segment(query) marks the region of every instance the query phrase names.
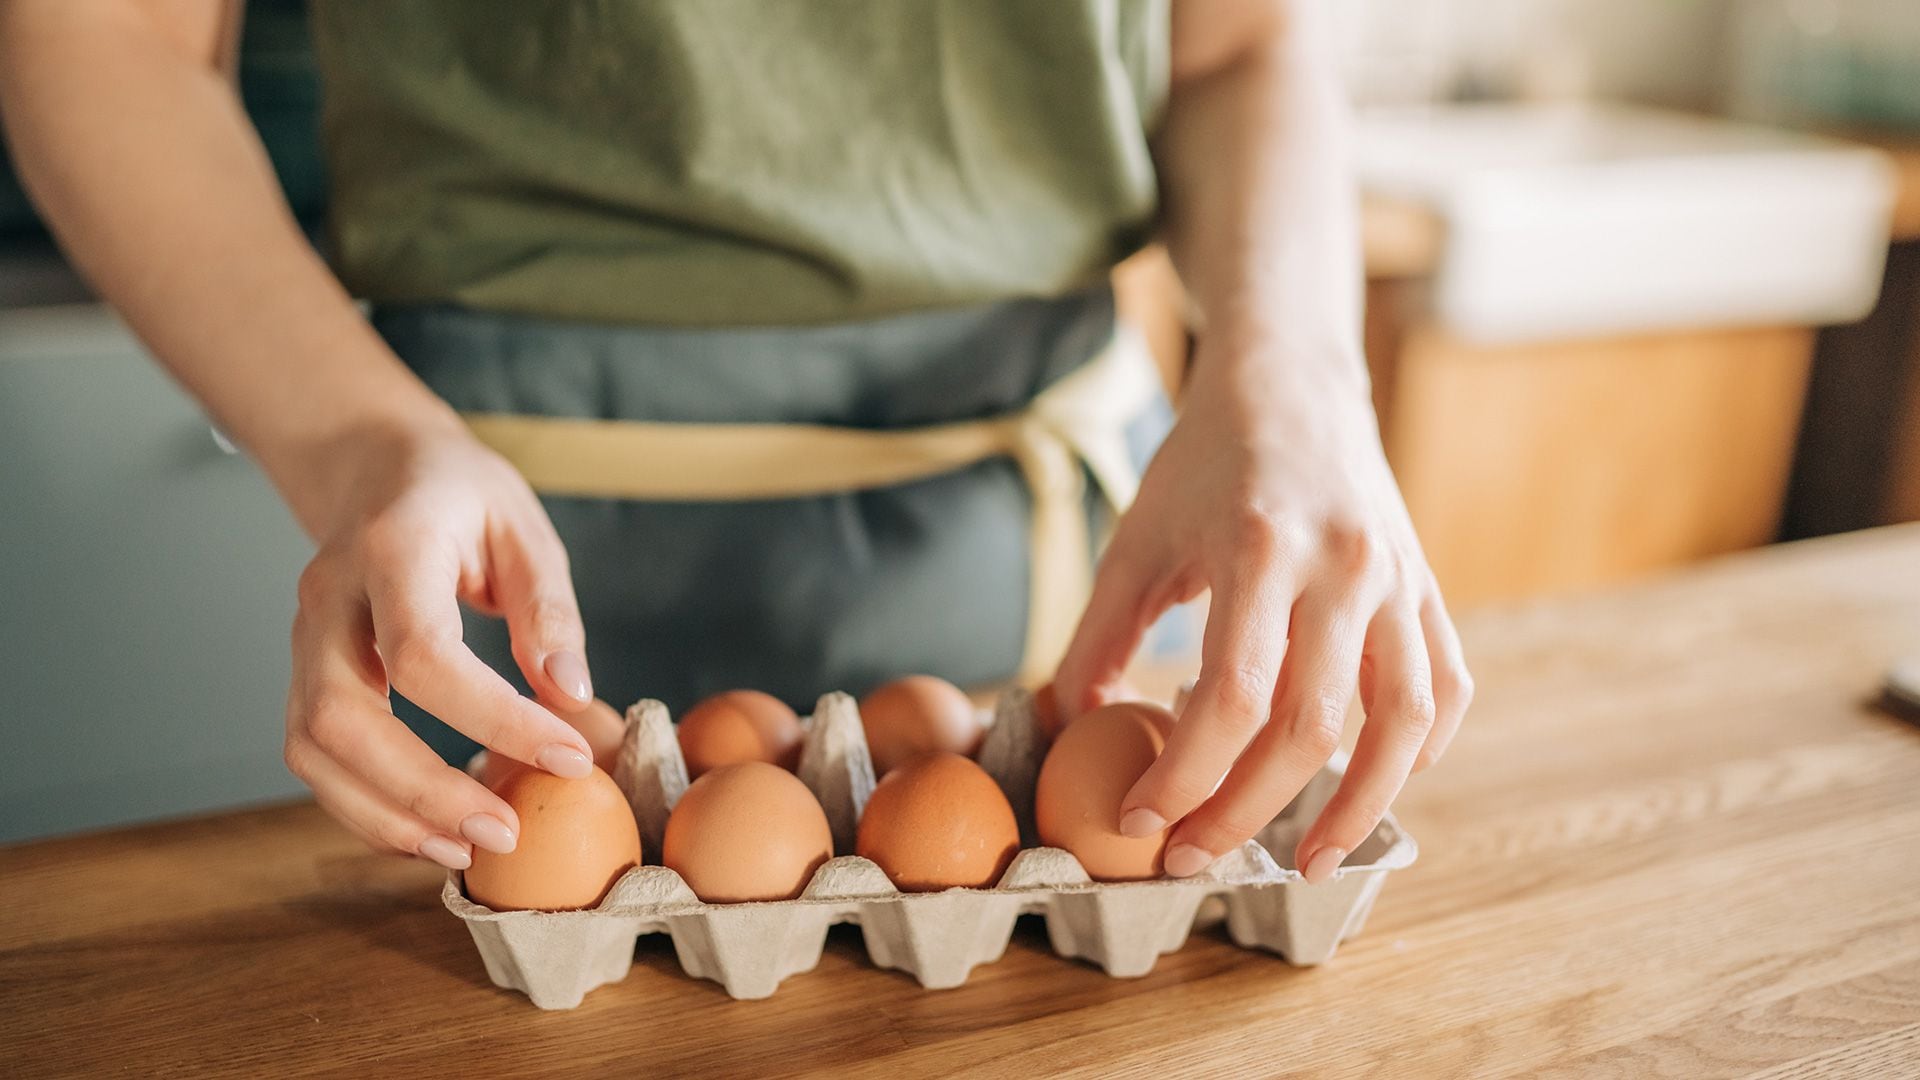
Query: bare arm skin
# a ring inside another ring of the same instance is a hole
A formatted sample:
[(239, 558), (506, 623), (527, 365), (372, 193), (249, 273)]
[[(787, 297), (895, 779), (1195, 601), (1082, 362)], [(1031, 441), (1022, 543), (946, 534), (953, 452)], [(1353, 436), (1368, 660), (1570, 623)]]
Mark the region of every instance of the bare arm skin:
[(1367, 713), (1347, 778), (1296, 849), (1296, 864), (1314, 881), (1324, 880), (1371, 831), (1413, 770), (1437, 760), (1458, 727), (1473, 692), (1457, 638), (1381, 450), (1361, 344), (1363, 282), (1355, 189), (1347, 167), (1346, 116), (1323, 5), (1306, 0), (1173, 0), (1173, 91), (1155, 149), (1165, 198), (1167, 244), (1200, 316), (1194, 360), (1181, 415), (1103, 559), (1091, 601), (1055, 684), (1070, 714), (1121, 694), (1120, 676), (1148, 626), (1169, 606), (1212, 590), (1196, 692), (1162, 756), (1123, 801), (1122, 831), (1141, 836), (1176, 821), (1165, 860), (1170, 874), (1191, 875), (1269, 822), (1336, 750), (1356, 687)]
[[(300, 233), (228, 76), (239, 0), (0, 0), (0, 116), (22, 178), (68, 255), (167, 368), (263, 467), (319, 550), (300, 581), (287, 726), (286, 761), (330, 811), (376, 845), (464, 867), (473, 844), (510, 850), (519, 826), (507, 804), (433, 755), (388, 710), (388, 680), (411, 700), (497, 752), (567, 775), (585, 775), (591, 755), (586, 739), (553, 711), (572, 713), (592, 698), (581, 628), (565, 555), (537, 499), (510, 467), (471, 438), (453, 413), (386, 348)], [(545, 706), (522, 697), (462, 644), (459, 600), (507, 618), (519, 664)]]

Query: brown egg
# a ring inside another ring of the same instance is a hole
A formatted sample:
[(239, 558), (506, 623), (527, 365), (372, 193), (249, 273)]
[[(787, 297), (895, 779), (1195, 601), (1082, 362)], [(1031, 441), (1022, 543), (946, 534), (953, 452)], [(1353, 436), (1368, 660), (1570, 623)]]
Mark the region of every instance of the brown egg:
[(718, 766), (750, 761), (769, 762), (791, 771), (797, 764), (801, 747), (802, 729), (794, 710), (769, 694), (752, 690), (731, 690), (707, 698), (688, 711), (678, 724), (678, 737), (690, 778), (696, 778)]
[(606, 702), (596, 698), (579, 712), (563, 716), (567, 722), (581, 732), (588, 742), (596, 765), (609, 773), (613, 773), (613, 764), (624, 741), (626, 726), (623, 715)]
[(932, 753), (915, 758), (891, 770), (875, 787), (859, 824), (855, 852), (879, 865), (896, 887), (904, 891), (936, 891), (953, 887), (990, 888), (998, 881), (1019, 849), (1018, 829), (1012, 808), (996, 782), (976, 763), (956, 753)]
[[(581, 732), (588, 742), (596, 766), (611, 774), (624, 739), (625, 725), (623, 717), (603, 700), (595, 699), (579, 712), (562, 715), (562, 719)], [(482, 762), (478, 778), (489, 789), (498, 790), (498, 785), (523, 764), (489, 750)]]
[(1093, 709), (1068, 725), (1054, 742), (1043, 763), (1035, 788), (1035, 825), (1041, 843), (1074, 853), (1092, 879), (1106, 881), (1141, 880), (1160, 876), (1167, 830), (1142, 838), (1127, 838), (1117, 831), (1121, 799), (1162, 752), (1175, 720), (1166, 709), (1145, 702), (1124, 702)]
[(597, 768), (585, 779), (563, 779), (536, 768), (518, 767), (503, 779), (496, 790), (518, 815), (520, 827), (516, 850), (503, 856), (475, 846), (464, 879), (468, 898), (493, 910), (569, 910), (595, 907), (623, 874), (642, 860), (637, 824), (625, 797), (607, 773)]
[(971, 757), (979, 748), (984, 732), (970, 699), (953, 684), (933, 676), (913, 674), (873, 689), (858, 705), (876, 774), (882, 775), (911, 758), (930, 752), (949, 752)]
[(794, 775), (764, 761), (718, 766), (688, 786), (669, 816), (662, 843), (662, 863), (676, 871), (699, 898), (711, 904), (796, 899), (832, 852), (832, 837), (827, 817), (811, 791)]

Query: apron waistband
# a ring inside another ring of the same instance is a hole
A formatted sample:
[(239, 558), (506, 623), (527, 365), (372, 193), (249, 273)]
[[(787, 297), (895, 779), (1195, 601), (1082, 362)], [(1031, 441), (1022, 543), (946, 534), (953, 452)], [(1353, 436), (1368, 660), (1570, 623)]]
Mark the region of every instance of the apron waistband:
[(897, 485), (961, 469), (991, 457), (1010, 456), (1017, 463), (1032, 495), (1030, 602), (1020, 679), (1031, 684), (1046, 680), (1065, 651), (1092, 584), (1092, 546), (1086, 528), (1082, 463), (1117, 514), (1131, 503), (1140, 481), (1124, 438), (1124, 426), (1160, 393), (1158, 373), (1140, 337), (1122, 328), (1094, 358), (1042, 391), (1023, 409), (999, 416), (899, 430), (872, 430), (809, 424), (719, 424), (589, 419), (469, 412), (462, 415), (475, 436), (515, 465), (535, 490), (545, 495), (658, 501), (727, 501), (796, 498)]

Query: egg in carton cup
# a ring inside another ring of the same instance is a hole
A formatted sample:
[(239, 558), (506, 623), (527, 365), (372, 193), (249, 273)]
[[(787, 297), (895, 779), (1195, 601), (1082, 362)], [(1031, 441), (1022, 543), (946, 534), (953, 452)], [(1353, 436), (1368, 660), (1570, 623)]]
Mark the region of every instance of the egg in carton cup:
[[(820, 866), (797, 899), (723, 904), (703, 903), (675, 870), (652, 864), (636, 866), (618, 880), (595, 909), (574, 911), (493, 911), (467, 898), (461, 873), (450, 872), (443, 889), (443, 904), (467, 924), (494, 984), (523, 992), (541, 1009), (572, 1009), (594, 988), (627, 976), (639, 934), (667, 933), (687, 974), (717, 982), (735, 999), (768, 998), (784, 979), (817, 966), (830, 925), (855, 922), (873, 963), (908, 973), (929, 990), (962, 985), (974, 967), (1001, 958), (1020, 914), (1041, 914), (1054, 952), (1092, 963), (1116, 978), (1147, 975), (1161, 954), (1179, 949), (1195, 927), (1225, 921), (1231, 940), (1244, 947), (1269, 950), (1300, 966), (1319, 964), (1361, 928), (1389, 872), (1414, 862), (1417, 845), (1389, 814), (1326, 883), (1310, 885), (1290, 863), (1299, 836), (1332, 795), (1344, 770), (1344, 757), (1335, 759), (1256, 837), (1191, 878), (1097, 883), (1066, 850), (1038, 845), (1034, 825), (1034, 785), (1049, 745), (1030, 693), (1015, 688), (976, 717), (986, 728), (977, 761), (1007, 795), (1018, 822), (1022, 847), (993, 888), (902, 893), (875, 862), (853, 855), (857, 826), (876, 781), (857, 704), (846, 693), (827, 693), (802, 725), (805, 733), (796, 773), (825, 809), (837, 855)], [(636, 816), (645, 859), (658, 863), (668, 815), (690, 782), (671, 716), (663, 703), (645, 699), (630, 708), (613, 776)]]

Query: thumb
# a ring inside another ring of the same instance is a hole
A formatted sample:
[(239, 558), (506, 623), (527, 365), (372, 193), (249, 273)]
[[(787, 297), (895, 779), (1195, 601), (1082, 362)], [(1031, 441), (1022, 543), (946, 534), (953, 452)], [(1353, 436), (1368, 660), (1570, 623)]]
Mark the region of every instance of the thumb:
[(1147, 630), (1167, 605), (1154, 599), (1159, 575), (1151, 563), (1137, 556), (1131, 546), (1122, 546), (1122, 536), (1116, 536), (1100, 563), (1089, 602), (1055, 676), (1053, 689), (1062, 724), (1101, 704), (1124, 696), (1124, 675)]
[(565, 550), (544, 518), (536, 524), (507, 530), (495, 543), (492, 562), (495, 578), (494, 596), (508, 625), (513, 657), (537, 698), (563, 716), (593, 703), (591, 676), (586, 662), (585, 635)]

